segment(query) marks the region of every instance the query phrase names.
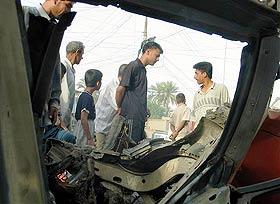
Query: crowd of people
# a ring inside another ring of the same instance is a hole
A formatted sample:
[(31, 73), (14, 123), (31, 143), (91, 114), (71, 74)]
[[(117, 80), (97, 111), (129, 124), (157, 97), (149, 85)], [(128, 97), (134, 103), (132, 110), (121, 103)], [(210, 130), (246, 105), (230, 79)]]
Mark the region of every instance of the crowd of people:
[[(146, 41), (141, 48), (141, 56), (127, 64), (123, 64), (119, 67), (118, 74), (107, 86), (102, 89), (95, 105), (92, 94), (101, 88), (103, 75), (99, 70), (93, 69), (87, 70), (85, 74), (85, 83), (86, 87), (80, 95), (78, 99), (75, 114), (75, 119), (77, 122), (74, 128), (71, 127), (71, 118), (75, 96), (75, 70), (74, 65), (78, 65), (83, 58), (85, 47), (83, 43), (79, 41), (70, 41), (66, 47), (66, 57), (61, 60), (58, 51), (57, 53), (52, 73), (52, 78), (45, 85), (50, 87), (44, 110), (38, 114), (41, 122), (38, 128), (37, 135), (42, 135), (43, 141), (49, 138), (54, 138), (82, 146), (89, 145), (94, 146), (98, 149), (102, 149), (108, 136), (113, 118), (117, 115), (124, 117), (129, 125), (129, 136), (136, 144), (145, 139), (145, 133), (144, 129), (148, 114), (147, 103), (147, 82), (146, 65), (153, 65), (158, 61), (163, 50), (159, 44), (153, 41)], [(194, 77), (201, 88), (195, 94), (192, 111), (186, 104), (186, 99), (183, 93), (177, 94), (176, 99), (177, 107), (171, 117), (170, 122), (170, 128), (172, 132), (170, 136), (170, 140), (177, 140), (185, 136), (196, 127), (201, 117), (205, 116), (207, 110), (216, 108), (230, 101), (228, 91), (224, 85), (216, 83), (212, 81), (212, 65), (208, 62), (199, 62), (193, 66), (195, 73)], [(68, 0), (46, 0), (36, 8), (30, 7), (23, 7), (23, 10), (28, 42), (31, 62), (31, 70), (26, 71), (32, 75), (29, 79), (31, 97), (41, 71), (42, 60), (45, 54), (48, 43), (53, 34), (53, 30), (58, 24), (62, 15), (71, 11), (74, 2)], [(45, 35), (39, 37), (40, 33)]]

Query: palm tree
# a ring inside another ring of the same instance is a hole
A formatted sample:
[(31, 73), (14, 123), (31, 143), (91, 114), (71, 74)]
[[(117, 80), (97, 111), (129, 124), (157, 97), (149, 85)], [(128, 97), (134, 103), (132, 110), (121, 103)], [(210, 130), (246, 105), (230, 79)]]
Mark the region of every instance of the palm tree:
[(149, 98), (155, 103), (163, 106), (164, 107), (168, 110), (169, 106), (169, 104), (174, 104), (176, 99), (175, 98), (177, 91), (178, 93), (178, 88), (175, 83), (171, 82), (173, 81), (168, 81), (166, 82), (156, 83), (156, 85), (152, 85), (149, 90)]

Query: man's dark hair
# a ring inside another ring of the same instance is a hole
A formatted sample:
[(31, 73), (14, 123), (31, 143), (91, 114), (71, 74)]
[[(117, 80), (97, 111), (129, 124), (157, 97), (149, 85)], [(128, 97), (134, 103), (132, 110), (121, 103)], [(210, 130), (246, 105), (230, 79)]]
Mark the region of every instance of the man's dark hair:
[(182, 93), (178, 93), (176, 96), (176, 100), (177, 104), (181, 103), (185, 103), (185, 95)]
[(124, 73), (125, 69), (127, 66), (127, 64), (122, 64), (119, 68), (118, 73), (118, 77), (122, 77), (123, 73)]
[(162, 48), (158, 43), (154, 42), (148, 42), (145, 44), (144, 45), (142, 49), (142, 54), (143, 54), (149, 49), (159, 49), (160, 50), (160, 54), (164, 53), (163, 52), (163, 49)]
[(212, 79), (212, 64), (209, 62), (207, 62), (203, 61), (205, 62), (200, 62), (194, 65), (193, 68), (201, 71), (206, 72), (207, 75), (209, 79)]
[(96, 86), (98, 81), (101, 81), (103, 75), (99, 70), (93, 69), (89, 69), (91, 70), (87, 70), (85, 74), (85, 85), (88, 87), (94, 87)]

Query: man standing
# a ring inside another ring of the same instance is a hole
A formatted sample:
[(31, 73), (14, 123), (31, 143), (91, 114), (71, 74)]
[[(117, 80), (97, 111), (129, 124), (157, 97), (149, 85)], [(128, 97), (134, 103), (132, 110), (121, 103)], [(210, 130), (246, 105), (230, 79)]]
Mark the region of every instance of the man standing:
[[(31, 66), (31, 70), (27, 65), (27, 72), (30, 94), (31, 95), (34, 120), (40, 153), (44, 153), (41, 145), (43, 136), (43, 130), (55, 124), (57, 119), (60, 100), (61, 88), (60, 63), (59, 54), (59, 46), (62, 38), (63, 32), (54, 32), (60, 17), (64, 14), (70, 12), (73, 5), (72, 0), (46, 0), (37, 7), (31, 7), (23, 6), (22, 8), (24, 17), (25, 27), (27, 32), (27, 36)], [(47, 54), (51, 55), (52, 57), (47, 56), (48, 67), (43, 63)], [(48, 178), (44, 166), (44, 165), (41, 165), (45, 178)], [(47, 48), (53, 48), (52, 52), (47, 52)], [(44, 163), (42, 156), (41, 158), (42, 164)], [(46, 78), (46, 70), (48, 75)], [(44, 91), (41, 91), (43, 87)]]
[(225, 104), (226, 103), (230, 103), (230, 100), (228, 91), (225, 85), (216, 83), (212, 81), (212, 64), (208, 62), (200, 62), (196, 64), (192, 67), (195, 69), (195, 73), (194, 77), (199, 85), (201, 85), (199, 91), (195, 94), (193, 102), (193, 114), (195, 125), (196, 127), (200, 119), (206, 115), (206, 111), (211, 109), (215, 109), (220, 106)]
[[(25, 25), (27, 32), (27, 36), (32, 70), (27, 70), (29, 83), (30, 87), (31, 97), (33, 97), (33, 92), (37, 85), (41, 67), (46, 51), (53, 29), (57, 22), (60, 16), (65, 13), (70, 12), (73, 5), (73, 2), (70, 0), (46, 0), (37, 7), (33, 7), (23, 6), (23, 10)], [(57, 58), (52, 59), (56, 61), (54, 71), (52, 74), (52, 79), (45, 85), (50, 87), (50, 91), (48, 94), (48, 99), (46, 107), (43, 112), (42, 123), (43, 126), (51, 124), (56, 122), (60, 100), (59, 100), (61, 92), (59, 53), (57, 53)], [(42, 113), (36, 113), (40, 115)]]
[(137, 143), (144, 139), (144, 130), (145, 122), (147, 115), (147, 79), (145, 66), (150, 65), (154, 65), (159, 59), (160, 55), (163, 51), (160, 45), (154, 42), (147, 42), (143, 47), (142, 52), (142, 56), (133, 61), (128, 64), (126, 68), (119, 86), (117, 87), (116, 94), (116, 102), (118, 109), (118, 113), (128, 119), (128, 121), (130, 128), (129, 133), (131, 138)]
[(61, 111), (61, 117), (63, 122), (65, 126), (69, 129), (71, 122), (71, 118), (73, 106), (75, 98), (75, 70), (73, 66), (80, 63), (81, 59), (83, 59), (84, 50), (84, 46), (82, 42), (78, 41), (72, 41), (67, 44), (66, 49), (66, 57), (61, 63), (61, 68), (62, 80), (61, 84), (62, 92), (60, 97)]
[(191, 111), (190, 108), (187, 107), (186, 102), (185, 95), (182, 93), (180, 93), (176, 95), (176, 103), (177, 107), (174, 111), (171, 117), (169, 122), (170, 124), (170, 128), (172, 132), (171, 136), (170, 134), (170, 139), (173, 140), (177, 140), (182, 138), (186, 136), (188, 133), (187, 125), (190, 120), (190, 115)]
[(128, 64), (123, 64), (119, 67), (118, 74), (118, 78), (115, 78), (103, 89), (101, 91), (96, 104), (96, 116), (95, 121), (96, 143), (96, 148), (98, 149), (102, 149), (104, 145), (105, 141), (105, 139), (108, 133), (112, 123), (113, 118), (116, 114), (117, 109), (117, 105), (115, 100), (116, 90), (122, 78), (122, 76), (127, 65)]

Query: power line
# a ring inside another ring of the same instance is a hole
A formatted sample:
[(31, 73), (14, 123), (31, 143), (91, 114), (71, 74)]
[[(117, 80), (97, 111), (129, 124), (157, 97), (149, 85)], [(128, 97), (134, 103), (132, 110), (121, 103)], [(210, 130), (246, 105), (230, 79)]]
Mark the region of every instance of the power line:
[[(112, 59), (118, 59), (117, 63), (118, 61), (125, 61), (124, 59), (130, 59), (126, 61), (131, 61), (130, 60), (135, 58), (133, 58), (134, 54), (132, 51), (130, 54), (126, 54), (130, 52), (128, 52), (124, 55), (125, 54), (119, 54), (120, 52), (120, 50), (124, 49), (128, 49), (125, 47), (123, 48), (118, 50), (118, 52), (115, 52), (119, 55), (111, 55), (110, 58), (106, 57), (102, 57), (104, 58), (100, 60), (96, 60), (87, 62), (87, 64), (95, 63), (99, 63), (109, 61), (116, 61)], [(121, 58), (123, 60), (120, 60), (120, 56), (121, 57), (125, 57), (126, 58)], [(131, 59), (130, 57), (131, 55)]]
[(81, 65), (86, 65), (97, 64), (108, 61), (109, 62), (117, 63), (120, 62), (127, 63), (131, 61), (132, 61), (134, 54), (130, 54), (130, 55), (124, 57), (126, 58), (112, 58), (104, 57), (103, 60), (92, 61), (85, 63), (84, 63)]
[[(227, 59), (225, 60), (239, 60), (239, 58), (235, 58), (225, 57), (227, 58), (221, 57), (217, 57), (209, 55), (199, 55), (187, 54), (183, 52), (182, 53), (178, 53), (172, 52), (172, 54), (177, 55), (191, 56), (203, 58), (209, 58), (221, 60)], [(164, 53), (168, 53), (170, 52), (166, 52)]]
[[(93, 33), (93, 32), (89, 34), (89, 36), (94, 35), (94, 38), (92, 38), (96, 40), (94, 41), (99, 41), (103, 39), (103, 35), (105, 34), (102, 34), (102, 30), (106, 27), (104, 25), (108, 19), (108, 18), (101, 24), (102, 28), (103, 29), (99, 29), (97, 33)], [(117, 26), (115, 26), (115, 30), (111, 31), (111, 33), (112, 33), (117, 30), (118, 30), (119, 25)], [(96, 38), (97, 34), (101, 34), (101, 36), (98, 40), (97, 37)], [(103, 32), (107, 34), (109, 32), (105, 31)], [(93, 42), (91, 46), (90, 44), (90, 47), (93, 46), (94, 42)]]
[[(98, 30), (98, 32), (96, 34), (100, 33), (103, 28), (104, 30), (104, 23), (108, 20), (114, 16), (117, 11), (116, 9), (111, 15), (107, 16), (107, 18), (96, 27), (91, 29), (88, 33), (88, 34), (84, 39), (84, 41), (87, 41), (92, 34), (93, 30)], [(100, 28), (102, 29), (99, 29)]]
[(178, 31), (176, 31), (176, 32), (161, 38), (158, 39), (160, 40), (164, 40), (179, 33), (185, 30), (186, 29), (182, 29)]
[(180, 74), (181, 74), (186, 78), (193, 83), (193, 79), (188, 76), (177, 66), (170, 60), (165, 56), (164, 55), (164, 59), (166, 59), (169, 63), (170, 64), (176, 69), (178, 70)]
[(117, 31), (131, 19), (132, 15), (130, 15), (123, 23), (118, 26), (116, 30), (112, 31), (111, 34), (105, 37), (101, 40), (89, 50), (87, 51), (87, 55), (95, 48), (98, 46), (107, 39), (108, 39), (117, 33)]

